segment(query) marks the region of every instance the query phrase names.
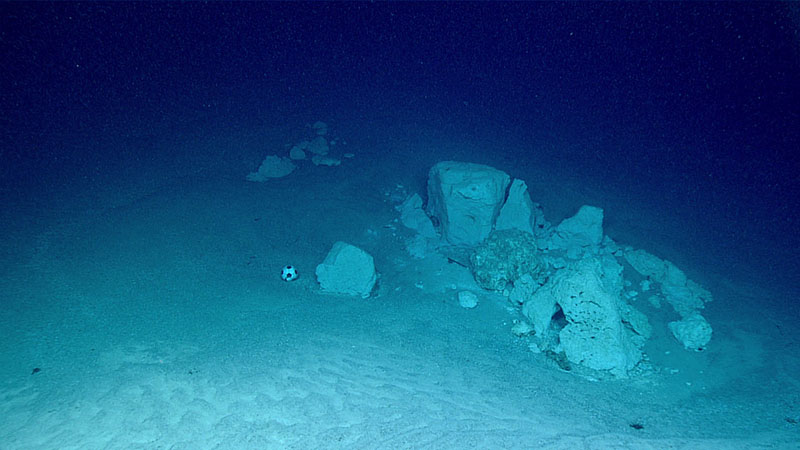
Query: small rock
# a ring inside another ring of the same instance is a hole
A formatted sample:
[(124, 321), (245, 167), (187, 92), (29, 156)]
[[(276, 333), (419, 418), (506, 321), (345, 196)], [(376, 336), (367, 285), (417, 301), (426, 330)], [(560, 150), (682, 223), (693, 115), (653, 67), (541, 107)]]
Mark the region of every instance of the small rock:
[(303, 160), (307, 158), (305, 151), (298, 145), (294, 145), (290, 150), (289, 154), (289, 158), (293, 160)]
[(321, 136), (323, 136), (327, 134), (328, 128), (327, 124), (321, 121), (316, 121), (311, 127), (314, 131), (316, 135)]
[(478, 302), (478, 298), (473, 292), (467, 291), (462, 291), (458, 293), (458, 298), (460, 306), (464, 308), (471, 309), (477, 306)]
[(320, 165), (333, 167), (334, 166), (338, 166), (341, 164), (341, 160), (335, 158), (322, 155), (314, 155), (312, 158), (312, 163), (315, 165), (320, 166)]
[(534, 333), (533, 327), (528, 323), (524, 321), (518, 321), (512, 328), (512, 332), (515, 336), (519, 337), (523, 337), (528, 336)]

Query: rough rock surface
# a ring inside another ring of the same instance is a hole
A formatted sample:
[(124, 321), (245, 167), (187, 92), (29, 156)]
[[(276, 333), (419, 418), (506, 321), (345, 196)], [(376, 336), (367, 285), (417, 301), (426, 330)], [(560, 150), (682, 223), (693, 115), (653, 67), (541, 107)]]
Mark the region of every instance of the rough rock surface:
[(530, 274), (534, 280), (538, 278), (542, 268), (533, 234), (513, 229), (493, 231), (485, 241), (476, 247), (470, 258), (470, 266), (476, 281), (482, 288), (497, 291), (503, 291), (525, 274)]
[(555, 229), (549, 245), (550, 248), (560, 248), (575, 256), (584, 248), (589, 247), (596, 247), (602, 242), (603, 236), (603, 210), (600, 208), (584, 205), (579, 210), (575, 215), (563, 220)]
[[(566, 318), (568, 324), (559, 330), (559, 344), (556, 350), (563, 353), (570, 362), (595, 370), (608, 372), (618, 377), (625, 377), (642, 359), (642, 347), (646, 339), (624, 322), (624, 315), (646, 320), (642, 314), (632, 314), (620, 298), (623, 285), (622, 268), (612, 257), (586, 257), (557, 272), (523, 307), (523, 313), (527, 315), (537, 333), (543, 333), (549, 326), (554, 302), (558, 305)], [(649, 326), (640, 323), (636, 325), (643, 332), (649, 333)]]

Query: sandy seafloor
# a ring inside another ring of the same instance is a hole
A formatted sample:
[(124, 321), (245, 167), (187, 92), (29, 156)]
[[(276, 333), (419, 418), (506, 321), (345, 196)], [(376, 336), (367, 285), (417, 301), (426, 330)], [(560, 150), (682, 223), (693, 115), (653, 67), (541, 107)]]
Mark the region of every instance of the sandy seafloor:
[[(0, 313), (0, 449), (274, 449), (416, 449), (509, 448), (580, 449), (701, 449), (800, 448), (800, 358), (796, 311), (780, 309), (788, 292), (760, 279), (759, 266), (747, 277), (747, 261), (716, 268), (691, 217), (654, 199), (621, 196), (620, 190), (548, 164), (519, 166), (477, 150), (482, 145), (399, 129), (381, 136), (341, 139), (336, 152), (353, 152), (339, 167), (317, 167), (306, 161), (287, 177), (260, 184), (244, 180), (266, 154), (283, 152), (294, 130), (264, 129), (159, 141), (164, 163), (131, 159), (115, 168), (70, 180), (68, 173), (44, 181), (37, 196), (10, 193), (3, 214), (2, 292), (7, 306)], [(427, 171), (434, 162), (449, 159), (486, 163), (525, 180), (550, 221), (556, 223), (587, 203), (605, 208), (606, 232), (620, 244), (631, 244), (673, 261), (715, 295), (704, 313), (716, 332), (706, 352), (685, 352), (666, 330), (669, 313), (639, 305), (650, 317), (656, 331), (645, 349), (652, 371), (625, 381), (591, 381), (560, 370), (509, 331), (517, 313), (502, 296), (483, 291), (476, 309), (461, 309), (455, 297), (459, 289), (478, 289), (467, 270), (433, 253), (421, 260), (410, 257), (403, 242), (412, 233), (397, 222), (396, 202), (412, 192), (424, 193)], [(320, 294), (313, 273), (333, 243), (341, 239), (371, 252), (381, 276), (377, 295), (367, 299), (339, 298)], [(283, 264), (293, 264), (301, 271), (299, 280), (286, 284), (278, 276)]]

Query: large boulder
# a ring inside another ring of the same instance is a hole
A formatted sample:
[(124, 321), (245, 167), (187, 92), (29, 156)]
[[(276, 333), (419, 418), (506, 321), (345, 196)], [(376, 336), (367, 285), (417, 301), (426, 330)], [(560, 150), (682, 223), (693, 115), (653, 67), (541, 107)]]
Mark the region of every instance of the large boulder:
[[(622, 301), (621, 292), (623, 287), (622, 268), (612, 257), (586, 257), (555, 273), (523, 306), (523, 312), (532, 323), (537, 334), (546, 334), (557, 305), (563, 313), (567, 324), (558, 330), (558, 353), (563, 353), (568, 361), (590, 369), (610, 373), (617, 377), (625, 377), (642, 359), (641, 349), (650, 332), (646, 317)], [(628, 323), (629, 318), (634, 318), (635, 326)]]
[(534, 234), (534, 228), (536, 225), (536, 208), (530, 197), (526, 183), (522, 180), (518, 179), (514, 179), (508, 191), (508, 195), (506, 200), (500, 211), (495, 223), (495, 229), (499, 230), (514, 229)]
[(651, 281), (661, 284), (661, 290), (668, 301), (679, 315), (684, 318), (692, 316), (705, 307), (705, 303), (712, 301), (712, 295), (703, 287), (688, 278), (682, 270), (669, 261), (661, 259), (643, 250), (628, 249), (624, 253), (624, 258), (637, 272)]
[(372, 256), (355, 246), (340, 241), (335, 243), (322, 263), (316, 267), (316, 277), (323, 292), (344, 295), (358, 296), (365, 298), (369, 296), (375, 285), (377, 277)]
[(428, 179), (428, 196), (427, 213), (438, 221), (442, 238), (449, 244), (471, 246), (478, 244), (490, 234), (503, 203), (510, 178), (506, 173), (488, 166), (478, 164), (449, 161), (443, 161), (431, 168)]

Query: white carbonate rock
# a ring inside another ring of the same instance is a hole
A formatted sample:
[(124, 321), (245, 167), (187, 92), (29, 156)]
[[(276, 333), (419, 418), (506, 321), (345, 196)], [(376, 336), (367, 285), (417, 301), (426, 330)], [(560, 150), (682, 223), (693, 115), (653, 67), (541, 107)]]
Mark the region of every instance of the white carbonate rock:
[(467, 291), (460, 291), (458, 294), (459, 305), (464, 308), (471, 309), (476, 307), (478, 303), (478, 297), (473, 292)]
[(509, 299), (514, 304), (519, 305), (523, 304), (532, 297), (534, 293), (539, 286), (530, 273), (525, 273), (516, 280), (514, 281), (512, 289), (509, 294)]
[(425, 258), (428, 254), (428, 243), (426, 238), (420, 234), (416, 234), (405, 240), (405, 249), (409, 255), (416, 259), (420, 259)]
[(610, 373), (617, 377), (625, 377), (642, 359), (641, 349), (650, 332), (646, 317), (622, 301), (620, 296), (623, 286), (622, 269), (612, 256), (598, 258), (589, 256), (571, 263), (565, 268), (558, 271), (523, 304), (523, 313), (532, 323), (537, 335), (546, 333), (553, 315), (559, 306), (568, 323), (558, 331), (559, 344), (557, 350), (563, 352), (569, 363), (578, 364), (587, 368)]
[(683, 344), (686, 349), (696, 351), (702, 351), (706, 347), (712, 336), (712, 328), (702, 315), (696, 313), (679, 321), (670, 322), (668, 326), (674, 337)]
[(551, 239), (551, 248), (574, 249), (599, 246), (603, 239), (603, 211), (601, 208), (583, 205), (575, 215), (564, 220), (555, 228), (553, 236)]
[(523, 302), (522, 312), (532, 324), (535, 331), (538, 336), (543, 336), (549, 326), (553, 316), (558, 309), (558, 300), (554, 294), (552, 284), (548, 283), (537, 290), (528, 298)]
[(323, 262), (316, 267), (316, 277), (323, 292), (344, 295), (358, 296), (365, 298), (369, 296), (375, 285), (377, 277), (372, 256), (355, 246), (340, 241), (335, 243)]
[(504, 200), (510, 177), (502, 171), (484, 165), (450, 161), (445, 161), (436, 164), (429, 172), (428, 183), (428, 196), (427, 213), (438, 220), (442, 238), (450, 244), (469, 246), (476, 245), (485, 239), (491, 232)]
[(323, 166), (327, 166), (332, 167), (341, 165), (341, 159), (335, 158), (328, 156), (316, 154), (311, 159), (313, 164), (318, 166), (322, 165)]
[(290, 150), (289, 154), (289, 158), (293, 160), (305, 160), (307, 156), (305, 152), (302, 147), (298, 145), (294, 145)]
[(327, 134), (328, 129), (328, 125), (322, 121), (318, 121), (311, 125), (311, 127), (315, 134), (319, 136), (323, 136)]
[(266, 157), (260, 166), (257, 172), (253, 172), (247, 175), (247, 181), (263, 182), (273, 178), (279, 178), (287, 175), (293, 171), (296, 167), (294, 163), (289, 158), (283, 158), (273, 155), (271, 155)]
[(661, 292), (677, 313), (683, 318), (692, 316), (713, 299), (710, 293), (701, 286), (688, 278), (682, 270), (669, 261), (661, 259), (643, 250), (629, 250), (624, 253), (625, 260), (640, 274), (648, 278), (646, 288), (650, 288), (650, 281), (660, 283)]
[(329, 146), (327, 140), (322, 136), (318, 136), (312, 140), (307, 143), (307, 147), (305, 149), (314, 154), (323, 156), (329, 154)]
[(666, 262), (663, 260), (643, 250), (631, 250), (625, 250), (624, 256), (627, 262), (638, 272), (642, 275), (652, 280), (662, 283), (666, 276)]
[(496, 220), (495, 225), (495, 230), (515, 229), (527, 232), (533, 234), (533, 230), (535, 219), (534, 215), (535, 211), (534, 205), (530, 197), (527, 186), (523, 180), (514, 179), (509, 188), (507, 198)]

